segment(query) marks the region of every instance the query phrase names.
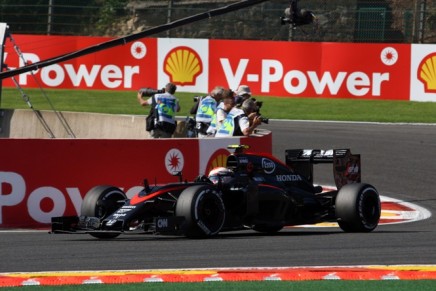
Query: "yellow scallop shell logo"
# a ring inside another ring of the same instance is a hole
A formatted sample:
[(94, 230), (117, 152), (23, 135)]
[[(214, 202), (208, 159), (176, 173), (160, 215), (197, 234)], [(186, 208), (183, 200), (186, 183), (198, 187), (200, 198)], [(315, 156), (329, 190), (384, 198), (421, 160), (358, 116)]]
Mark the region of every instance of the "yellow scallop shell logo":
[(432, 53), (423, 59), (420, 64), (418, 68), (418, 78), (424, 85), (426, 94), (427, 93), (436, 93), (436, 53)]
[(227, 158), (229, 154), (229, 151), (225, 149), (219, 149), (216, 151), (211, 155), (206, 167), (206, 173), (204, 174), (207, 174), (212, 170), (217, 167), (226, 167), (227, 162)]
[(201, 60), (198, 54), (192, 48), (188, 47), (176, 47), (169, 52), (166, 56), (164, 60), (164, 70), (166, 74), (170, 77), (171, 82), (180, 85), (195, 85), (196, 79), (202, 72), (203, 68)]

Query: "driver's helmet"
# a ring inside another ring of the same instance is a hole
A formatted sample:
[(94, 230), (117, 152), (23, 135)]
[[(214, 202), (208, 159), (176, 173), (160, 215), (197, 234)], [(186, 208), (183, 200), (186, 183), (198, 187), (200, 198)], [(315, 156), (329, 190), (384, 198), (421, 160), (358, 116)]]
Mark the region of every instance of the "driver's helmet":
[(208, 178), (215, 184), (217, 184), (220, 180), (221, 182), (222, 183), (228, 183), (234, 176), (234, 172), (230, 169), (223, 167), (216, 167), (209, 172)]

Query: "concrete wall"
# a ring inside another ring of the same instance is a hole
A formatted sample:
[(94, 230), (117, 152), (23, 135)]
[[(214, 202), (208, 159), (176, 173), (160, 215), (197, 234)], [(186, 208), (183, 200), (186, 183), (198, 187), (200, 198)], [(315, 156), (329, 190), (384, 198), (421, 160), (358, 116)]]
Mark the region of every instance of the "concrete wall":
[[(72, 112), (60, 112), (56, 113), (51, 111), (13, 110), (0, 109), (0, 137), (5, 138), (52, 138), (52, 135), (56, 138), (73, 138), (73, 137), (85, 139), (143, 139), (150, 138), (149, 134), (145, 129), (145, 116), (139, 115), (122, 115)], [(183, 137), (184, 120), (179, 120), (178, 124), (178, 128), (175, 134), (176, 137)], [(38, 116), (42, 117), (50, 129), (52, 134), (45, 129)], [(66, 127), (70, 127), (71, 131), (67, 131)]]

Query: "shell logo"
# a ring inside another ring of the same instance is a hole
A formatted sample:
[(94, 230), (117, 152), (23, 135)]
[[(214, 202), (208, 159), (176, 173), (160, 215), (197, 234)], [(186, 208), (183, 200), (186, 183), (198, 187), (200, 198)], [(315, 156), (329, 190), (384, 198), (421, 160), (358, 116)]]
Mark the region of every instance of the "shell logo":
[(171, 82), (177, 85), (195, 85), (196, 79), (203, 71), (203, 65), (201, 59), (196, 51), (189, 47), (181, 46), (173, 49), (167, 54), (164, 60), (164, 71), (170, 78)]
[(210, 158), (207, 164), (206, 169), (206, 174), (207, 174), (213, 169), (217, 167), (225, 167), (227, 162), (227, 158), (230, 152), (225, 149), (219, 149), (213, 153)]
[(426, 94), (427, 93), (436, 93), (436, 53), (432, 53), (423, 59), (418, 67), (418, 78), (424, 85)]

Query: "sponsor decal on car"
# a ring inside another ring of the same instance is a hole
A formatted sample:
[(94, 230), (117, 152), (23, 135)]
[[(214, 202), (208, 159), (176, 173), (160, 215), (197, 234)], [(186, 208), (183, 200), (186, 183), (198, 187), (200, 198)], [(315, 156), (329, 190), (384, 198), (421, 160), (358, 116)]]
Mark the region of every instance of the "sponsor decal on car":
[(265, 173), (268, 174), (272, 174), (275, 170), (275, 163), (269, 159), (265, 158), (262, 158), (262, 167)]
[(302, 179), (300, 175), (293, 175), (287, 174), (289, 175), (276, 175), (276, 180), (282, 182), (289, 182), (298, 181), (302, 181)]

